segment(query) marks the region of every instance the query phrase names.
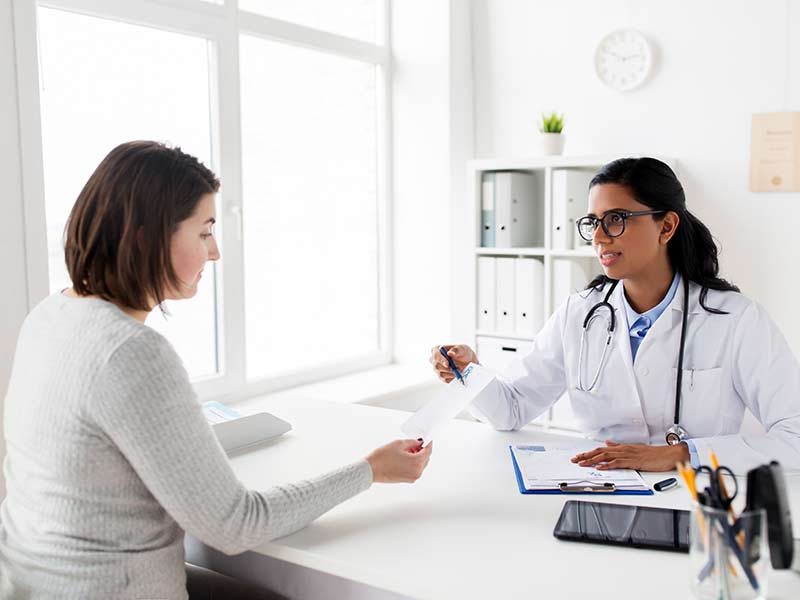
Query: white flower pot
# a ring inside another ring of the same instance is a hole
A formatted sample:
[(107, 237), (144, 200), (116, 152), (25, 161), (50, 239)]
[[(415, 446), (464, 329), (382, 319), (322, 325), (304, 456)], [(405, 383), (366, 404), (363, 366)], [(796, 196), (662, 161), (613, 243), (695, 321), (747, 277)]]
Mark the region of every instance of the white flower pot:
[(559, 155), (563, 153), (565, 141), (565, 137), (563, 133), (540, 133), (540, 141), (542, 154), (546, 156), (555, 155)]

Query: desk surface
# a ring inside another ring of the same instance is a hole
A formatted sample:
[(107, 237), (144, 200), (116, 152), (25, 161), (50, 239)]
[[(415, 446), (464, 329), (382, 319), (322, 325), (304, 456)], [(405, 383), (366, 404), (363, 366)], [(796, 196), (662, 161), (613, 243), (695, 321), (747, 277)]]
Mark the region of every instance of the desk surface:
[[(566, 498), (562, 496), (528, 496), (518, 492), (509, 456), (508, 444), (528, 442), (568, 446), (574, 439), (527, 429), (517, 432), (497, 432), (483, 424), (454, 420), (434, 443), (433, 457), (423, 477), (416, 484), (374, 484), (371, 489), (333, 509), (303, 530), (257, 548), (254, 552), (410, 597), (429, 599), (586, 597), (588, 589), (608, 591), (588, 595), (598, 598), (662, 598), (671, 600), (688, 597), (687, 555), (673, 553), (557, 541), (551, 533)], [(373, 448), (401, 436), (398, 429), (409, 413), (373, 407), (284, 399), (266, 401), (255, 399), (235, 405), (243, 414), (266, 410), (292, 423), (294, 430), (262, 448), (230, 458), (235, 472), (253, 490), (315, 476), (364, 456)], [(570, 496), (578, 499), (688, 509), (689, 496), (683, 487), (650, 496)], [(768, 597), (788, 600), (800, 596), (800, 575), (788, 572), (771, 572)], [(792, 477), (789, 481), (793, 515), (800, 515), (800, 478)], [(644, 475), (650, 484), (669, 475)]]

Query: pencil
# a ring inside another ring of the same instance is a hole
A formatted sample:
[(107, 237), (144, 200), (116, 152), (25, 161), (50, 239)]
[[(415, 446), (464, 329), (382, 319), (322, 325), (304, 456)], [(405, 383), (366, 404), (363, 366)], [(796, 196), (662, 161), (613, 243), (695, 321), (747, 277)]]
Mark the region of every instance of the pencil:
[(695, 480), (695, 473), (692, 467), (685, 464), (677, 463), (676, 468), (686, 484), (695, 505), (696, 516), (703, 540), (704, 547), (708, 547), (708, 534), (704, 518), (698, 501)]
[[(716, 455), (712, 448), (710, 452), (710, 460), (714, 469), (719, 469), (719, 463)], [(729, 497), (727, 487), (723, 478), (719, 475), (719, 481), (720, 487), (726, 498)], [(740, 531), (737, 536), (737, 539), (740, 547), (744, 548), (744, 532)], [(730, 514), (734, 522), (736, 521), (736, 515), (732, 505), (732, 503), (729, 507)]]

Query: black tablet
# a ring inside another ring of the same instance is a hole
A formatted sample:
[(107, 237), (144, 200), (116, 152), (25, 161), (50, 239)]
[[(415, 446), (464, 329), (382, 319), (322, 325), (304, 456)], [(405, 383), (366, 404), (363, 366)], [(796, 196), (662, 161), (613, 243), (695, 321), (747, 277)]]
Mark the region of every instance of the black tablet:
[(554, 530), (554, 537), (564, 540), (664, 550), (688, 553), (689, 545), (689, 511), (648, 507), (601, 503), (584, 501), (566, 501)]

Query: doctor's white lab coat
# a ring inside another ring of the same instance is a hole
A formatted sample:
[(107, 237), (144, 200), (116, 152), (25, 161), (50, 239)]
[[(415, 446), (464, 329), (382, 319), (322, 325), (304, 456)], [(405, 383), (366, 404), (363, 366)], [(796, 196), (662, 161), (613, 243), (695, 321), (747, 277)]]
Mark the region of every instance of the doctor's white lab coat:
[[(673, 422), (677, 370), (684, 291), (682, 281), (671, 304), (646, 333), (633, 363), (623, 299), (623, 285), (618, 285), (608, 300), (617, 315), (615, 331), (595, 388), (590, 392), (579, 391), (579, 354), (584, 320), (589, 310), (604, 298), (608, 288), (572, 294), (549, 319), (535, 339), (533, 350), (483, 391), (470, 407), (473, 415), (500, 430), (517, 430), (537, 418), (567, 391), (577, 423), (588, 437), (601, 441), (608, 439), (623, 443), (665, 444), (665, 433)], [(771, 460), (778, 460), (786, 471), (800, 470), (800, 366), (780, 331), (760, 305), (738, 293), (709, 290), (705, 305), (728, 312), (723, 315), (707, 312), (699, 303), (700, 286), (690, 283), (688, 317), (684, 360), (680, 422), (697, 448), (701, 463), (709, 463), (709, 449), (715, 450), (720, 462), (739, 474)], [(604, 309), (588, 331), (583, 362), (583, 384), (588, 387), (596, 372), (606, 338), (608, 311)], [(766, 429), (766, 434), (747, 434), (740, 431), (746, 407)]]

